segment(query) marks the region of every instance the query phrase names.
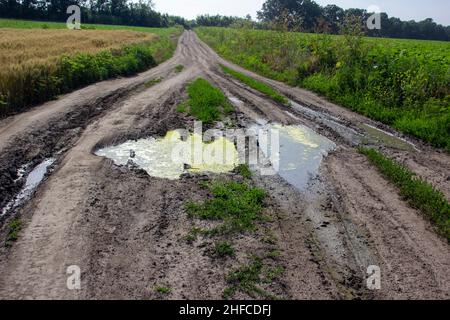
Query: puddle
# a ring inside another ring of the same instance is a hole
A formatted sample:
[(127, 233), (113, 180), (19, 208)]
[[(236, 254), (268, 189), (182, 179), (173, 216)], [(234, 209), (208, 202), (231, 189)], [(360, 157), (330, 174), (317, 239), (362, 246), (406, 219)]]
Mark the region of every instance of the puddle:
[(397, 149), (407, 151), (420, 151), (415, 145), (411, 143), (388, 132), (382, 130), (370, 125), (366, 124), (360, 124), (358, 127), (365, 131), (370, 139), (375, 141), (376, 143), (380, 143), (388, 147), (396, 148)]
[[(26, 201), (31, 197), (33, 193), (42, 181), (50, 166), (55, 162), (55, 158), (50, 158), (45, 160), (35, 167), (28, 175), (24, 186), (14, 199), (12, 200), (2, 209), (1, 216), (3, 216), (9, 211), (13, 210)], [(30, 165), (25, 165), (18, 170), (19, 179), (24, 176), (27, 169)]]
[(164, 138), (146, 138), (135, 141), (128, 141), (122, 144), (98, 149), (94, 154), (112, 159), (116, 165), (135, 165), (144, 170), (151, 176), (173, 180), (179, 179), (182, 174), (203, 172), (222, 173), (232, 171), (238, 163), (238, 154), (236, 148), (232, 142), (222, 137), (208, 143), (203, 142), (200, 134), (189, 134), (184, 140), (178, 131), (169, 131)]
[(319, 169), (322, 159), (332, 150), (337, 146), (334, 143), (325, 137), (318, 134), (307, 127), (300, 125), (288, 126), (284, 126), (277, 124), (268, 124), (263, 126), (255, 125), (259, 130), (258, 137), (259, 141), (266, 132), (274, 129), (278, 131), (279, 139), (279, 152), (277, 156), (273, 154), (276, 149), (271, 144), (271, 139), (262, 138), (268, 141), (268, 145), (267, 149), (263, 146), (262, 151), (267, 158), (278, 158), (277, 173), (290, 184), (301, 190), (305, 190), (310, 179), (318, 174)]
[(289, 100), (292, 108), (309, 118), (309, 119), (322, 124), (332, 129), (337, 133), (343, 138), (355, 146), (361, 143), (363, 138), (360, 133), (344, 124), (337, 118), (331, 115), (319, 112), (303, 106), (295, 102), (296, 101)]

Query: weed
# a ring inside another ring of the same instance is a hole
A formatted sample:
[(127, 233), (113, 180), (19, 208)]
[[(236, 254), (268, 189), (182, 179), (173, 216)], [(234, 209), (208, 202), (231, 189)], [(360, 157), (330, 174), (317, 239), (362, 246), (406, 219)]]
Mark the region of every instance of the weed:
[(388, 158), (381, 153), (373, 149), (365, 148), (361, 147), (359, 150), (362, 154), (366, 155), (369, 159), (382, 173), (386, 177), (400, 189), (400, 194), (409, 202), (411, 206), (418, 209), (427, 217), (436, 224), (438, 231), (450, 241), (450, 205), (443, 194), (428, 183), (415, 175), (415, 174), (405, 167)]
[(284, 267), (280, 266), (276, 266), (278, 267), (269, 267), (265, 268), (264, 272), (265, 276), (264, 282), (269, 283), (271, 283), (277, 278), (283, 274), (285, 270)]
[(160, 78), (157, 78), (153, 79), (145, 83), (145, 87), (148, 88), (152, 87), (157, 84), (161, 82), (164, 79)]
[(22, 222), (20, 218), (16, 218), (12, 220), (11, 220), (8, 225), (8, 233), (6, 239), (5, 246), (9, 247), (12, 246), (13, 242), (17, 241), (18, 237), (18, 235), (22, 227)]
[(167, 286), (161, 285), (163, 286), (159, 286), (155, 287), (155, 292), (162, 294), (169, 294), (173, 291), (172, 290), (169, 286)]
[(266, 257), (271, 259), (276, 260), (281, 256), (281, 252), (278, 250), (273, 250), (269, 252), (266, 255)]
[(219, 242), (215, 244), (214, 250), (214, 254), (219, 257), (232, 256), (236, 255), (235, 254), (235, 250), (231, 244), (229, 242), (223, 241), (224, 242)]
[[(264, 282), (262, 277), (263, 267), (263, 263), (262, 259), (256, 256), (252, 256), (250, 262), (247, 264), (242, 266), (235, 270), (230, 272), (226, 278), (226, 282), (230, 285), (223, 291), (223, 297), (226, 299), (231, 299), (236, 292), (241, 291), (247, 294), (253, 298), (260, 296), (267, 299), (274, 299), (275, 297), (260, 287), (259, 285)], [(276, 276), (273, 276), (272, 281)]]
[(251, 179), (252, 175), (252, 172), (250, 170), (248, 165), (246, 164), (240, 164), (240, 165), (236, 167), (236, 171), (244, 178), (247, 179)]
[(274, 89), (267, 85), (255, 79), (222, 65), (221, 66), (222, 70), (226, 73), (232, 76), (241, 81), (250, 87), (270, 97), (274, 100), (285, 105), (289, 104), (288, 100)]
[(175, 69), (177, 73), (181, 73), (184, 69), (184, 66), (182, 65), (177, 65), (175, 68)]
[(207, 200), (202, 203), (195, 203), (191, 202), (186, 205), (186, 209), (189, 215), (198, 217), (202, 219), (211, 220), (222, 220), (223, 222), (220, 226), (208, 231), (209, 236), (249, 230), (254, 230), (254, 221), (261, 219), (261, 214), (263, 207), (263, 201), (266, 195), (265, 191), (261, 189), (252, 187), (244, 183), (230, 182), (224, 182), (216, 181), (209, 185), (210, 190), (212, 194), (212, 198)]

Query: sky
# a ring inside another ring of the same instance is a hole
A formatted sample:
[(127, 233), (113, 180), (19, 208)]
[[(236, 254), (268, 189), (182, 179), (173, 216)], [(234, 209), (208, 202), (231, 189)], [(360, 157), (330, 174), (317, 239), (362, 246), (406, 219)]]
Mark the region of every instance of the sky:
[[(335, 4), (343, 8), (359, 8), (366, 9), (372, 5), (378, 6), (383, 12), (387, 12), (390, 17), (394, 16), (406, 20), (414, 20), (418, 21), (427, 18), (432, 18), (438, 23), (446, 25), (450, 25), (450, 0), (429, 0), (427, 1), (419, 0), (320, 0), (314, 0), (323, 6), (330, 4)], [(216, 14), (238, 16), (244, 17), (245, 15), (249, 14), (256, 19), (256, 12), (260, 10), (265, 0), (154, 0), (157, 11), (192, 19), (201, 14)]]

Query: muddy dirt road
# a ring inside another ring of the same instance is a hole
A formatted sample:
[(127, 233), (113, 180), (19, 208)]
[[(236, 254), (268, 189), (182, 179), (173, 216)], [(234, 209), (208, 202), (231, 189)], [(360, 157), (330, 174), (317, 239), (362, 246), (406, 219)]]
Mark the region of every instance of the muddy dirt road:
[[(181, 37), (173, 59), (135, 77), (102, 82), (0, 122), (0, 192), (2, 209), (22, 188), (16, 172), (27, 163), (30, 168), (52, 156), (56, 159), (51, 172), (30, 200), (4, 215), (0, 223), (2, 244), (6, 238), (8, 222), (19, 216), (23, 224), (18, 239), (10, 246), (0, 248), (0, 299), (220, 299), (226, 284), (226, 273), (248, 260), (248, 253), (280, 252), (273, 263), (283, 268), (284, 273), (264, 288), (282, 299), (374, 299), (431, 298), (448, 299), (450, 295), (450, 253), (448, 243), (436, 234), (429, 222), (402, 200), (398, 193), (354, 147), (362, 142), (381, 145), (385, 152), (406, 165), (440, 189), (450, 199), (450, 156), (404, 136), (407, 141), (384, 139), (363, 128), (378, 128), (400, 137), (391, 129), (328, 102), (309, 92), (266, 79), (224, 61), (191, 31), (186, 31)], [(183, 240), (195, 224), (185, 213), (185, 201), (204, 199), (208, 193), (198, 185), (208, 175), (187, 175), (176, 181), (151, 177), (141, 171), (115, 166), (112, 161), (92, 154), (96, 148), (147, 136), (164, 136), (168, 130), (193, 127), (193, 118), (176, 111), (176, 106), (186, 98), (185, 85), (201, 76), (221, 89), (235, 105), (237, 123), (243, 124), (261, 119), (282, 124), (302, 124), (334, 142), (337, 147), (322, 162), (319, 175), (311, 179), (306, 190), (299, 190), (278, 176), (253, 176), (252, 182), (270, 192), (265, 213), (271, 217), (253, 234), (242, 234), (235, 241), (236, 257), (223, 260), (214, 259), (207, 253), (212, 241), (206, 238), (189, 243)], [(227, 65), (271, 85), (295, 102), (291, 107), (282, 106), (222, 73), (218, 64)], [(366, 289), (367, 268), (371, 265), (379, 266), (381, 271), (381, 290)], [(81, 271), (81, 290), (67, 289), (67, 266), (78, 265)], [(154, 291), (154, 287), (164, 283), (172, 289), (166, 296)], [(250, 298), (245, 292), (238, 292), (234, 298)], [(183, 72), (177, 72), (176, 65), (184, 65)], [(277, 241), (268, 241), (267, 234)]]

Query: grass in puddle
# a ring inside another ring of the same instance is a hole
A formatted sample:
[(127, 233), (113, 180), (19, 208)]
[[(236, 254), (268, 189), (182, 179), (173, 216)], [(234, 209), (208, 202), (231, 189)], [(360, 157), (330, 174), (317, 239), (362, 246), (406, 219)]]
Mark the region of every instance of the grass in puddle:
[(419, 210), (432, 221), (436, 224), (438, 231), (450, 241), (450, 205), (443, 194), (431, 185), (415, 175), (415, 174), (405, 167), (388, 158), (381, 153), (373, 149), (365, 148), (360, 148), (359, 151), (368, 157), (371, 162), (381, 171), (381, 173), (397, 186), (400, 190), (400, 195), (406, 199), (411, 206)]
[(262, 218), (261, 214), (263, 209), (263, 201), (266, 196), (266, 192), (259, 188), (252, 187), (245, 183), (216, 181), (208, 185), (213, 197), (201, 203), (189, 202), (186, 206), (186, 210), (191, 217), (196, 217), (207, 220), (223, 220), (221, 225), (207, 232), (210, 236), (252, 230), (255, 228), (254, 222)]
[(22, 221), (18, 218), (14, 218), (16, 219), (11, 220), (8, 225), (8, 233), (6, 239), (5, 246), (9, 247), (12, 246), (13, 242), (17, 241), (18, 237), (18, 235), (22, 227)]
[(235, 250), (233, 246), (228, 242), (226, 241), (222, 241), (224, 242), (219, 242), (215, 244), (214, 251), (214, 255), (219, 257), (234, 256), (235, 254)]
[(186, 102), (177, 107), (177, 111), (182, 112), (188, 111), (192, 116), (205, 123), (211, 123), (220, 119), (221, 115), (223, 114), (227, 115), (233, 112), (234, 108), (228, 101), (227, 97), (223, 94), (221, 90), (213, 86), (207, 81), (201, 78), (199, 78), (187, 86), (187, 90), (189, 98)]
[(228, 283), (228, 287), (224, 290), (223, 295), (224, 299), (229, 299), (233, 297), (236, 292), (240, 291), (245, 293), (254, 298), (258, 296), (268, 299), (273, 299), (277, 298), (260, 287), (261, 284), (271, 282), (281, 275), (284, 271), (283, 267), (270, 268), (266, 267), (260, 257), (253, 256), (248, 264), (242, 266), (230, 272), (226, 278), (226, 282)]
[(222, 70), (226, 73), (230, 75), (244, 83), (250, 87), (268, 96), (274, 100), (285, 105), (289, 104), (289, 102), (286, 97), (285, 97), (271, 87), (253, 78), (243, 74), (225, 66), (221, 65)]

